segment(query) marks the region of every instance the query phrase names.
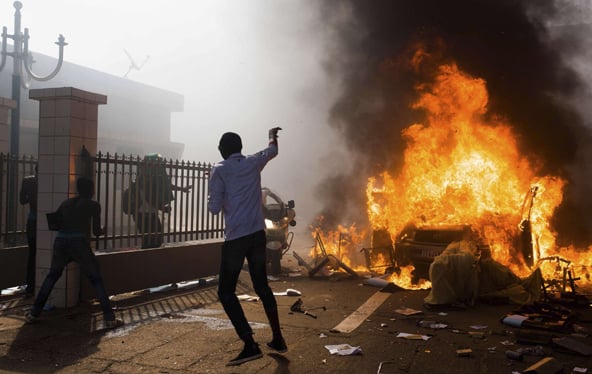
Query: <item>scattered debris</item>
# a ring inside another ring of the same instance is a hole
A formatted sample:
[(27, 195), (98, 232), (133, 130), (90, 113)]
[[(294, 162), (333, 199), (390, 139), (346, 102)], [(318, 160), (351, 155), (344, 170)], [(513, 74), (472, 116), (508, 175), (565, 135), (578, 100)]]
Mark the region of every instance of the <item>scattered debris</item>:
[[(320, 234), (318, 232), (315, 239), (315, 245), (314, 252), (317, 253), (317, 247), (320, 249), (321, 255), (319, 260), (318, 256), (315, 260), (316, 265), (313, 267), (309, 265), (304, 265), (308, 270), (309, 276), (312, 277), (320, 270), (328, 266), (330, 266), (333, 270), (337, 270), (340, 268), (344, 270), (352, 276), (352, 277), (357, 278), (358, 274), (339, 259), (335, 255), (327, 253), (322, 239)], [(302, 259), (297, 257), (299, 264)]]
[(246, 294), (241, 294), (243, 295), (236, 295), (240, 302), (241, 301), (255, 302), (259, 301), (259, 297)]
[(416, 323), (420, 327), (435, 329), (443, 329), (448, 327), (448, 325), (446, 324), (431, 320), (421, 320)]
[(9, 287), (11, 288), (2, 289), (0, 292), (1, 295), (4, 296), (9, 295), (7, 296), (14, 295), (24, 293), (25, 293), (26, 289), (26, 285), (22, 285), (24, 286)]
[(309, 316), (316, 319), (318, 317), (317, 316), (311, 313), (306, 310), (303, 310), (302, 307), (303, 303), (301, 299), (299, 298), (290, 308), (291, 312), (297, 313), (301, 313)]
[(472, 352), (472, 349), (468, 348), (463, 348), (465, 349), (460, 349), (456, 350), (456, 352), (457, 356), (462, 357), (467, 357), (471, 356)]
[(396, 337), (402, 338), (410, 340), (428, 340), (432, 338), (432, 336), (428, 335), (405, 333), (401, 332), (397, 334)]
[(502, 319), (502, 323), (514, 327), (521, 327), (522, 324), (528, 317), (521, 315), (517, 315), (513, 314), (507, 316)]
[(452, 330), (448, 330), (451, 332), (457, 334), (466, 334), (466, 331), (459, 329), (450, 329)]
[(520, 348), (516, 350), (518, 352), (524, 355), (537, 356), (544, 356), (545, 354), (544, 349), (542, 346), (538, 345), (539, 346), (526, 347)]
[(559, 373), (563, 372), (563, 365), (558, 362), (557, 360), (552, 357), (545, 357), (526, 369), (521, 373), (526, 374), (531, 374), (554, 373)]
[(326, 345), (325, 348), (329, 350), (330, 354), (334, 354), (342, 356), (349, 355), (355, 355), (360, 354), (362, 353), (362, 349), (358, 346), (355, 347), (348, 344), (340, 344), (338, 345)]
[(397, 364), (393, 361), (383, 361), (381, 362), (380, 362), (378, 367), (377, 374), (380, 374), (384, 373), (382, 371), (383, 366), (391, 364)]
[(522, 361), (523, 359), (523, 355), (522, 353), (517, 351), (508, 350), (505, 352), (505, 356), (509, 359), (517, 361)]
[(519, 309), (504, 317), (502, 322), (513, 327), (525, 327), (550, 331), (556, 331), (565, 332), (568, 327), (576, 316), (574, 312), (564, 307), (556, 305), (552, 305), (547, 303), (535, 303), (532, 305), (523, 305)]
[(287, 291), (279, 292), (274, 292), (273, 294), (276, 296), (301, 296), (301, 292), (297, 290), (289, 288), (285, 290)]
[(402, 308), (396, 309), (395, 312), (402, 315), (408, 316), (420, 314), (424, 313), (420, 310), (416, 310), (411, 308), (404, 307)]
[(390, 294), (381, 292), (376, 292), (363, 304), (355, 311), (342, 321), (336, 326), (330, 330), (331, 332), (350, 333), (359, 326), (390, 296)]

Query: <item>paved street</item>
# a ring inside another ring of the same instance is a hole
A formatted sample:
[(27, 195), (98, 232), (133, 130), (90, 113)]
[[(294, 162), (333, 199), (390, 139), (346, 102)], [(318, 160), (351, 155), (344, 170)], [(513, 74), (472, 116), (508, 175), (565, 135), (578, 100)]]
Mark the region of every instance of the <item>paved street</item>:
[[(508, 327), (499, 321), (516, 307), (508, 305), (477, 305), (468, 309), (428, 311), (421, 306), (428, 291), (395, 290), (380, 300), (385, 300), (368, 316), (362, 315), (362, 323), (347, 334), (330, 331), (353, 314), (361, 313), (363, 306), (381, 289), (363, 284), (364, 278), (355, 278), (346, 273), (338, 273), (328, 277), (309, 278), (304, 271), (297, 277), (295, 273), (300, 269), (292, 256), (284, 256), (285, 273), (270, 284), (276, 293), (292, 289), (301, 292), (302, 309), (316, 315), (316, 319), (304, 314), (289, 312), (299, 296), (277, 296), (282, 325), (289, 349), (285, 355), (275, 354), (263, 348), (263, 358), (235, 367), (225, 367), (225, 363), (236, 355), (242, 347), (217, 300), (215, 284), (172, 289), (160, 292), (119, 295), (113, 299), (118, 315), (126, 321), (125, 326), (111, 331), (102, 331), (99, 305), (82, 304), (72, 309), (45, 312), (38, 323), (25, 326), (22, 311), (31, 304), (32, 299), (15, 298), (2, 300), (2, 314), (0, 318), (0, 372), (5, 373), (371, 373), (376, 373), (382, 361), (381, 373), (507, 373), (520, 372), (544, 357), (525, 355), (522, 361), (509, 360), (504, 352), (528, 346), (516, 343), (517, 334), (524, 329)], [(242, 301), (243, 307), (254, 328), (256, 339), (263, 347), (271, 335), (260, 301)], [(544, 346), (544, 355), (553, 357), (569, 374), (575, 368), (586, 368), (592, 373), (592, 358), (561, 352), (551, 346)], [(324, 346), (346, 344), (362, 349), (359, 355), (331, 355)], [(590, 308), (578, 309), (580, 327), (592, 329)], [(243, 272), (237, 293), (254, 296), (247, 273)], [(447, 325), (446, 329), (433, 329), (416, 325), (423, 320), (436, 321)], [(394, 311), (405, 307), (422, 311), (419, 315), (405, 316)], [(399, 338), (398, 333), (410, 333), (412, 338), (423, 336), (428, 340)], [(573, 338), (592, 346), (592, 337)], [(461, 349), (472, 350), (465, 358), (456, 352)]]

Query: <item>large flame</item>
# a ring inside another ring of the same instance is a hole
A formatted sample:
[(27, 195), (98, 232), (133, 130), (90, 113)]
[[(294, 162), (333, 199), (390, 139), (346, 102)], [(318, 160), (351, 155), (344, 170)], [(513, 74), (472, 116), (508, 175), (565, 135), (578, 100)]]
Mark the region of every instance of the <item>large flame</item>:
[[(366, 234), (360, 230), (354, 224), (348, 227), (339, 225), (336, 230), (328, 231), (324, 231), (319, 227), (311, 228), (315, 243), (310, 254), (312, 258), (321, 259), (327, 255), (332, 256), (337, 259), (350, 268), (355, 271), (366, 271), (361, 260), (363, 256), (360, 251), (363, 245)], [(331, 262), (329, 266), (337, 270), (338, 266)], [(323, 221), (323, 217), (319, 217), (318, 221)]]
[[(494, 116), (487, 112), (488, 96), (485, 81), (462, 72), (455, 64), (441, 66), (433, 83), (417, 86), (419, 98), (412, 108), (425, 112), (425, 122), (408, 125), (402, 134), (406, 143), (403, 167), (394, 174), (387, 170), (369, 179), (367, 187), (367, 211), (372, 230), (387, 230), (394, 242), (400, 231), (407, 225), (469, 224), (478, 232), (480, 239), (490, 246), (493, 258), (512, 269), (518, 276), (526, 276), (533, 270), (517, 253), (515, 239), (522, 221), (528, 220), (532, 233), (534, 263), (552, 257), (579, 266), (580, 275), (585, 274), (579, 282), (590, 284), (589, 268), (592, 264), (592, 260), (584, 251), (573, 248), (557, 248), (556, 235), (549, 223), (554, 212), (561, 202), (566, 181), (553, 175), (541, 175), (534, 159), (525, 157), (520, 151), (510, 123), (500, 116)], [(544, 277), (551, 276), (558, 268), (554, 264), (542, 267)]]

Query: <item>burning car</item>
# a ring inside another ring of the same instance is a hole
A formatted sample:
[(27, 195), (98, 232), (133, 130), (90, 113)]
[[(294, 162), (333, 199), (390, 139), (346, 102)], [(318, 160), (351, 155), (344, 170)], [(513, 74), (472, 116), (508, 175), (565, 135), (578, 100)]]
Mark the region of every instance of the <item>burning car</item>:
[[(472, 230), (470, 225), (445, 225), (423, 226), (407, 225), (400, 233), (397, 237), (394, 246), (394, 261), (398, 267), (413, 265), (415, 268), (413, 275), (416, 279), (422, 278), (428, 279), (430, 265), (436, 256), (440, 255), (446, 248), (449, 244), (469, 238), (477, 238), (476, 233)], [(478, 242), (477, 247), (482, 253), (490, 251), (489, 246)]]
[(296, 226), (295, 218), (294, 201), (290, 200), (286, 203), (275, 193), (265, 187), (262, 190), (262, 206), (266, 227), (265, 231), (267, 240), (267, 256), (270, 274), (278, 274), (282, 271), (280, 262), (283, 255), (289, 250), (294, 234), (289, 231), (289, 226)]

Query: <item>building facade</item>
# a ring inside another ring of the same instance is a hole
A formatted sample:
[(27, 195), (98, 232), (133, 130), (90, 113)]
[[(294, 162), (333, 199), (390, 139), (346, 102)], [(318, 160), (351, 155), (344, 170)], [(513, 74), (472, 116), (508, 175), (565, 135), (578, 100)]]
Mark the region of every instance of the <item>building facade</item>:
[[(182, 112), (184, 108), (184, 97), (180, 94), (132, 81), (128, 79), (108, 74), (71, 63), (64, 62), (57, 76), (47, 82), (29, 81), (29, 89), (56, 87), (76, 87), (80, 89), (98, 93), (108, 97), (108, 103), (99, 109), (98, 148), (99, 152), (137, 155), (141, 156), (150, 153), (159, 153), (167, 158), (181, 159), (184, 151), (184, 144), (170, 141), (171, 129), (171, 113)], [(28, 90), (22, 88), (21, 97), (21, 112), (19, 154), (38, 156), (39, 103), (28, 98)], [(33, 72), (42, 76), (52, 71), (57, 63), (57, 59), (34, 52)], [(8, 58), (5, 67), (0, 73), (0, 97), (11, 98), (12, 58)], [(8, 148), (0, 151), (5, 153), (10, 152)]]

